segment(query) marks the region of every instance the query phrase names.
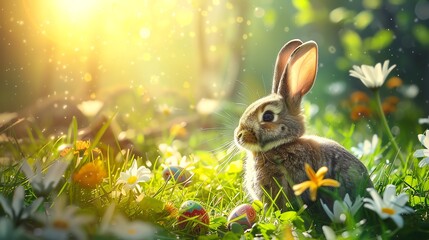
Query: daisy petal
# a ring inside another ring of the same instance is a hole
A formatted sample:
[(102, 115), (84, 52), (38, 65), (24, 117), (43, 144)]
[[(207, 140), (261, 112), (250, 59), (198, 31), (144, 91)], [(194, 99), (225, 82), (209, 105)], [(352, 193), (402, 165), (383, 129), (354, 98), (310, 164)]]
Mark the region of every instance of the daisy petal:
[(423, 159), (419, 162), (419, 167), (422, 167), (420, 168), (427, 166), (425, 165), (429, 165), (429, 157), (427, 157)]
[(401, 207), (405, 205), (408, 202), (409, 198), (408, 194), (404, 193), (402, 193), (397, 196), (395, 201), (395, 205), (401, 206)]
[(418, 158), (422, 157), (429, 156), (429, 149), (419, 149), (415, 151), (413, 155), (414, 157)]
[(383, 200), (386, 202), (388, 202), (394, 199), (396, 195), (396, 186), (391, 184), (387, 185), (383, 195)]
[(332, 228), (331, 228), (328, 226), (322, 226), (322, 229), (326, 239), (329, 240), (336, 240), (337, 238), (336, 234), (335, 233)]
[(16, 216), (18, 216), (23, 208), (24, 206), (24, 197), (25, 193), (24, 188), (23, 186), (19, 186), (15, 189), (12, 203), (12, 208), (15, 215)]
[(391, 217), (392, 219), (399, 228), (402, 228), (404, 224), (403, 218), (399, 215), (394, 215)]

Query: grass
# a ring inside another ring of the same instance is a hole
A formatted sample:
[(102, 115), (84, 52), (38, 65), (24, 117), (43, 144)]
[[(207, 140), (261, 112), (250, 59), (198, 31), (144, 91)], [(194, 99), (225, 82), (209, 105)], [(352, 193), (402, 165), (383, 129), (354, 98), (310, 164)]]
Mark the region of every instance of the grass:
[[(78, 128), (76, 120), (70, 125), (68, 133), (60, 137), (48, 138), (41, 132), (32, 133), (24, 140), (10, 138), (1, 145), (1, 158), (11, 160), (0, 165), (0, 194), (10, 203), (17, 186), (25, 186), (25, 196), (23, 205), (27, 206), (39, 197), (44, 197), (43, 203), (27, 218), (17, 215), (10, 216), (3, 203), (0, 213), (0, 221), (12, 227), (0, 230), (0, 237), (20, 239), (38, 239), (53, 236), (66, 239), (70, 236), (97, 239), (133, 238), (162, 239), (188, 238), (209, 239), (276, 239), (306, 238), (323, 239), (327, 236), (325, 225), (329, 227), (339, 239), (399, 239), (407, 237), (425, 238), (429, 237), (429, 174), (428, 167), (418, 167), (419, 160), (412, 156), (415, 150), (424, 148), (417, 139), (417, 135), (401, 132), (396, 139), (405, 158), (401, 160), (382, 130), (377, 130), (378, 123), (376, 118), (364, 119), (354, 123), (348, 120), (347, 113), (340, 111), (324, 111), (309, 119), (309, 132), (335, 139), (349, 150), (376, 134), (380, 137), (372, 152), (362, 155), (361, 160), (368, 168), (376, 189), (381, 195), (389, 184), (395, 185), (397, 194), (406, 193), (409, 197), (407, 204), (415, 212), (402, 215), (405, 226), (399, 229), (391, 219), (382, 219), (375, 213), (363, 207), (356, 217), (349, 215), (343, 223), (317, 222), (307, 212), (304, 206), (281, 213), (272, 202), (251, 202), (242, 186), (244, 154), (226, 146), (218, 148), (216, 142), (228, 142), (232, 139), (219, 140), (219, 130), (202, 131), (188, 126), (182, 137), (166, 131), (159, 137), (142, 141), (137, 146), (143, 150), (139, 152), (131, 150), (116, 151), (114, 146), (107, 147), (100, 142), (105, 131), (109, 128), (111, 119), (102, 126), (94, 137), (88, 141), (78, 140)], [(67, 170), (58, 177), (58, 185), (42, 196), (35, 193), (32, 183), (20, 169), (24, 160), (32, 165), (38, 162), (42, 165), (44, 174), (59, 159), (68, 163)], [(143, 166), (151, 171), (150, 178), (137, 184), (142, 188), (138, 191), (123, 188), (116, 183), (122, 172), (129, 169), (135, 158), (139, 167)], [(258, 219), (250, 230), (236, 225), (229, 226), (227, 217), (234, 208), (245, 203), (253, 204), (258, 211)], [(192, 226), (182, 227), (177, 221), (181, 213), (180, 206), (187, 200), (196, 201), (204, 208), (211, 221), (206, 226), (196, 217), (191, 218)], [(73, 216), (87, 216), (89, 220), (71, 226), (67, 219), (58, 219), (52, 223), (48, 221), (47, 212), (53, 219), (51, 211), (60, 198), (65, 198), (68, 206), (78, 207)], [(171, 178), (167, 181), (163, 176), (165, 167), (181, 165), (192, 176), (190, 185), (186, 185)], [(101, 161), (102, 169), (92, 168), (87, 171), (88, 185), (84, 186), (78, 183), (74, 177), (86, 164)], [(143, 226), (147, 227), (146, 235), (137, 231)], [(416, 126), (415, 133), (423, 133), (421, 126)], [(205, 231), (195, 231), (194, 225), (198, 226)], [(306, 103), (305, 109), (310, 109)], [(68, 148), (68, 154), (63, 153)]]

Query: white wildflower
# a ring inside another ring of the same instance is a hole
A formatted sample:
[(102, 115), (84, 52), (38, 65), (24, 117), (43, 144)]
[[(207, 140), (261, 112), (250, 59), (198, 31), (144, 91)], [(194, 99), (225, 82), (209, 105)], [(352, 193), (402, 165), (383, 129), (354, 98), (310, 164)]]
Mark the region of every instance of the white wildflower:
[(396, 186), (389, 184), (391, 185), (387, 185), (383, 195), (383, 200), (380, 196), (375, 189), (371, 188), (367, 189), (370, 194), (372, 198), (365, 198), (364, 201), (365, 202), (364, 207), (365, 207), (375, 212), (383, 219), (391, 218), (399, 228), (402, 228), (404, 224), (401, 214), (406, 213), (412, 213), (413, 209), (404, 205), (408, 202), (409, 197), (406, 193), (402, 193), (396, 196)]
[(138, 183), (147, 182), (151, 177), (151, 173), (150, 169), (149, 169), (144, 166), (137, 167), (137, 161), (134, 159), (132, 164), (130, 168), (124, 172), (121, 172), (119, 177), (116, 183), (118, 185), (123, 185), (123, 190), (127, 191), (128, 190), (136, 190), (140, 192), (141, 192), (141, 187)]
[(53, 207), (47, 209), (47, 214), (38, 213), (35, 216), (36, 219), (44, 224), (44, 227), (35, 230), (35, 235), (44, 239), (60, 240), (65, 239), (69, 239), (71, 238), (80, 240), (87, 239), (87, 236), (85, 232), (84, 227), (93, 221), (95, 217), (88, 215), (78, 214), (79, 207), (72, 205), (66, 206), (66, 201), (65, 197), (58, 197), (54, 203)]
[(353, 70), (349, 70), (350, 76), (355, 77), (361, 80), (364, 85), (369, 88), (376, 88), (381, 87), (386, 79), (387, 75), (397, 66), (395, 65), (389, 67), (389, 60), (386, 60), (381, 67), (381, 63), (378, 63), (374, 66), (364, 65), (358, 66), (354, 65)]
[(354, 204), (351, 200), (350, 197), (347, 193), (343, 201), (341, 201), (335, 200), (335, 201), (333, 205), (333, 211), (330, 210), (326, 204), (325, 205), (321, 199), (322, 206), (328, 216), (331, 220), (332, 222), (337, 223), (342, 223), (346, 221), (346, 217), (349, 215), (354, 216), (363, 204), (363, 199), (359, 196), (356, 198)]
[(423, 157), (423, 158), (419, 163), (419, 167), (423, 167), (427, 165), (429, 165), (429, 130), (427, 130), (426, 129), (425, 134), (420, 134), (419, 133), (418, 138), (421, 143), (426, 149), (419, 149), (415, 151), (413, 156), (417, 158), (419, 158)]
[(62, 159), (58, 159), (53, 162), (45, 173), (42, 173), (42, 168), (40, 160), (35, 162), (35, 172), (29, 164), (28, 160), (24, 160), (22, 165), (21, 170), (27, 177), (36, 195), (41, 196), (45, 196), (49, 194), (56, 188), (58, 183), (63, 177), (63, 175), (69, 164), (70, 163)]
[(120, 214), (115, 214), (115, 205), (111, 204), (105, 212), (101, 221), (99, 232), (102, 235), (113, 235), (119, 239), (131, 240), (138, 239), (155, 239), (156, 228), (150, 224), (139, 220), (130, 221)]
[(41, 204), (43, 202), (43, 198), (38, 198), (31, 203), (27, 208), (24, 203), (25, 191), (23, 186), (19, 186), (15, 189), (13, 197), (11, 202), (7, 201), (7, 200), (4, 196), (0, 194), (0, 203), (5, 213), (16, 223), (22, 220), (29, 218), (37, 209)]

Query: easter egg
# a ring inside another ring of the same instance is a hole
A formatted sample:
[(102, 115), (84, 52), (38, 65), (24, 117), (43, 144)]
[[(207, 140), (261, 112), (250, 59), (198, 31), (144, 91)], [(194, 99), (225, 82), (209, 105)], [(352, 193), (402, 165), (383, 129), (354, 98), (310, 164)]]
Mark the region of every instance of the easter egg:
[(191, 200), (183, 202), (179, 209), (178, 224), (179, 228), (186, 230), (190, 233), (199, 235), (207, 233), (209, 222), (210, 222), (208, 213), (206, 211), (199, 203)]
[(169, 181), (174, 178), (174, 182), (177, 183), (187, 186), (191, 183), (192, 174), (184, 168), (176, 166), (170, 166), (163, 169), (162, 175), (165, 181)]
[(257, 215), (256, 211), (252, 206), (251, 204), (241, 204), (233, 209), (229, 215), (227, 221), (228, 219), (228, 225), (229, 225), (234, 222), (239, 224), (245, 229), (251, 228), (253, 224), (257, 221)]

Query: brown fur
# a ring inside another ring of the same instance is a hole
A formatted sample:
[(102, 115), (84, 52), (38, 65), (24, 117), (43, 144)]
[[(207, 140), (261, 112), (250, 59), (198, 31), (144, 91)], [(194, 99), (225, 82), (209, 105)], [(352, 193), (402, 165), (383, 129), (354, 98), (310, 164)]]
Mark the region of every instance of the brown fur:
[[(235, 131), (235, 142), (247, 151), (247, 157), (245, 165), (245, 187), (253, 199), (273, 199), (278, 208), (286, 211), (286, 204), (290, 201), (294, 207), (297, 199), (292, 189), (293, 185), (307, 181), (308, 177), (305, 171), (305, 163), (309, 164), (315, 171), (324, 166), (328, 168), (325, 178), (337, 179), (342, 185), (337, 189), (325, 188), (334, 192), (342, 199), (347, 192), (353, 200), (357, 195), (364, 196), (366, 187), (372, 187), (372, 183), (365, 167), (362, 163), (339, 144), (331, 140), (315, 136), (303, 136), (305, 131), (304, 119), (302, 115), (300, 106), (302, 97), (310, 90), (315, 80), (317, 68), (317, 43), (311, 42), (303, 43), (299, 40), (292, 40), (281, 49), (277, 58), (273, 83), (273, 90), (271, 94), (258, 100), (249, 106), (243, 114)], [(317, 194), (326, 203), (331, 203), (335, 200), (332, 194), (321, 194)], [(308, 190), (301, 195), (303, 203), (312, 205), (309, 195)], [(272, 120), (266, 122), (262, 116), (268, 112), (274, 116)]]
[[(309, 137), (302, 137), (292, 142), (284, 144), (265, 152), (248, 152), (248, 157), (246, 160), (245, 184), (248, 192), (256, 199), (264, 199), (264, 190), (273, 198), (277, 196), (276, 205), (281, 209), (286, 210), (286, 203), (290, 201), (294, 203), (296, 198), (291, 186), (308, 180), (304, 166), (306, 162), (316, 171), (323, 166), (327, 166), (329, 170), (325, 177), (339, 180), (341, 184), (338, 190), (339, 195), (344, 196), (347, 192), (353, 199), (358, 195), (364, 196), (366, 188), (372, 186), (365, 166), (357, 159), (336, 142), (323, 138), (313, 136)], [(305, 204), (311, 205), (308, 191), (303, 194), (302, 199)], [(330, 203), (334, 199), (324, 198), (324, 203)], [(285, 194), (279, 193), (280, 189), (278, 184), (282, 185), (282, 190)]]

